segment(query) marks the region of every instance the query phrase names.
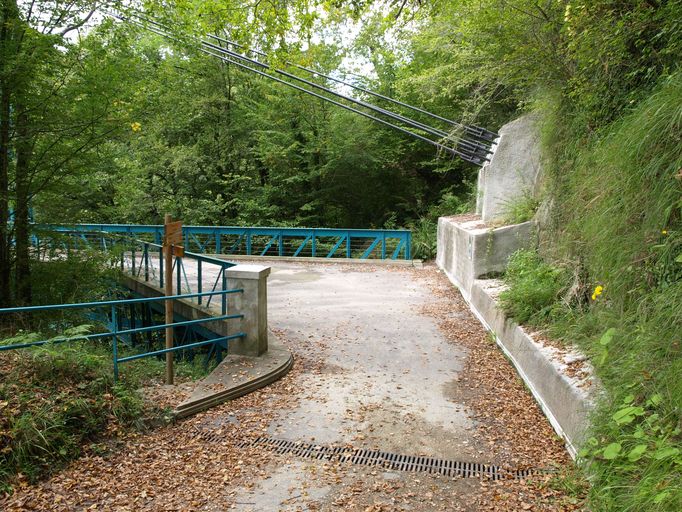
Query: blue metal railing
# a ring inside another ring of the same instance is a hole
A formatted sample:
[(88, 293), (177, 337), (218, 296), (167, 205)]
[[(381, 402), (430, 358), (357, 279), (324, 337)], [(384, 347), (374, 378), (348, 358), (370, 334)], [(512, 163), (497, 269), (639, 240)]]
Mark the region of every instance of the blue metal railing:
[[(108, 253), (118, 247), (120, 269), (135, 277), (162, 289), (164, 285), (164, 263), (163, 250), (161, 245), (109, 232), (66, 229), (59, 228), (51, 231), (35, 230), (33, 236), (33, 245), (40, 251), (56, 250), (66, 251), (84, 249), (97, 249)], [(185, 250), (184, 257), (175, 257), (171, 270), (175, 275), (175, 284), (177, 292), (198, 293), (204, 292), (204, 278), (216, 276), (209, 291), (227, 288), (227, 279), (226, 270), (236, 263)], [(189, 278), (185, 260), (193, 260), (196, 276)], [(210, 307), (213, 297), (209, 296), (204, 305), (203, 295), (198, 295), (197, 304)], [(224, 315), (226, 310), (226, 299), (223, 295), (221, 309)], [(44, 254), (40, 257), (48, 257)]]
[[(191, 293), (198, 293), (197, 303), (203, 306), (203, 285), (204, 277), (212, 277), (210, 271), (207, 276), (205, 270), (208, 265), (218, 269), (210, 291), (215, 291), (222, 287), (223, 291), (227, 286), (227, 277), (226, 270), (236, 264), (231, 262), (201, 254), (185, 251), (184, 257), (175, 257), (171, 272), (175, 272), (175, 282), (176, 290)], [(161, 245), (155, 243), (132, 239), (129, 243), (129, 250), (121, 253), (120, 262), (122, 271), (128, 270), (133, 277), (142, 279), (146, 282), (150, 282), (162, 289), (164, 285), (164, 266), (163, 249)], [(186, 259), (193, 260), (196, 265), (196, 280), (189, 279), (185, 263)], [(226, 310), (226, 299), (224, 294), (221, 299), (221, 305), (222, 315)], [(210, 307), (213, 296), (209, 296), (204, 307)], [(105, 238), (106, 233), (96, 233), (93, 235)], [(138, 253), (141, 260), (137, 261)], [(136, 247), (142, 250), (136, 251)]]
[(103, 332), (73, 337), (60, 337), (44, 340), (6, 345), (0, 345), (0, 351), (21, 349), (53, 343), (65, 343), (70, 341), (112, 338), (112, 351), (114, 380), (117, 381), (119, 376), (119, 364), (125, 362), (147, 357), (157, 356), (170, 352), (192, 349), (212, 344), (227, 342), (232, 339), (240, 338), (246, 335), (242, 332), (218, 337), (207, 340), (123, 357), (119, 357), (119, 337), (126, 335), (164, 329), (168, 327), (185, 326), (230, 319), (243, 318), (243, 314), (238, 314), (211, 316), (200, 319), (174, 322), (169, 324), (162, 324), (122, 330), (118, 330), (118, 307), (133, 304), (159, 302), (170, 300), (198, 298), (219, 295), (225, 298), (228, 294), (243, 293), (243, 289), (227, 289), (215, 291), (148, 298), (142, 298), (80, 303), (33, 306), (0, 309), (0, 315), (9, 314), (20, 314), (44, 311), (79, 309), (99, 309), (110, 310), (112, 328), (111, 332)]
[[(365, 259), (411, 259), (411, 232), (407, 230), (370, 230), (348, 229), (259, 227), (204, 226), (183, 226), (184, 246), (186, 250), (202, 254), (211, 254), (267, 256), (314, 257), (332, 258), (339, 257)], [(155, 244), (161, 244), (164, 229), (162, 225), (107, 224), (77, 224), (75, 225), (35, 225), (37, 229), (45, 231), (90, 232), (98, 232), (139, 237), (148, 237)]]

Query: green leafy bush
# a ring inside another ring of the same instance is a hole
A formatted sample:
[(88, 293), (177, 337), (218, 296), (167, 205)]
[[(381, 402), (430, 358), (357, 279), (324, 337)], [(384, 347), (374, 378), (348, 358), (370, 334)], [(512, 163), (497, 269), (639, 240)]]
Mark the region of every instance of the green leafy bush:
[[(114, 385), (111, 357), (107, 346), (100, 346), (90, 342), (72, 341), (65, 343), (0, 353), (0, 489), (9, 490), (12, 476), (20, 472), (31, 482), (45, 476), (81, 454), (84, 444), (95, 441), (109, 426), (116, 425), (125, 428), (139, 425), (143, 413), (142, 400), (136, 390), (138, 383), (124, 380), (120, 385)], [(32, 340), (34, 336), (24, 336)]]
[(511, 256), (503, 279), (510, 287), (499, 296), (504, 311), (519, 323), (537, 323), (545, 319), (556, 303), (567, 282), (565, 270), (550, 265), (542, 261), (535, 251), (523, 249), (518, 251)]
[(412, 257), (416, 259), (430, 260), (436, 256), (437, 246), (437, 221), (427, 217), (423, 217), (409, 226), (412, 232)]
[(473, 210), (475, 206), (475, 197), (473, 193), (473, 185), (465, 182), (463, 191), (458, 194), (449, 189), (444, 192), (438, 201), (429, 208), (426, 214), (407, 226), (412, 232), (412, 258), (427, 260), (435, 258), (437, 250), (437, 230), (438, 218), (444, 216), (450, 216), (462, 214)]

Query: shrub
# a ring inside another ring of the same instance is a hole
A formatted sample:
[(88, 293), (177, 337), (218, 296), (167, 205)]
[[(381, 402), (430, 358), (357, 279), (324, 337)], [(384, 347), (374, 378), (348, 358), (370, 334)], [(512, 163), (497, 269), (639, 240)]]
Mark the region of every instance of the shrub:
[(519, 323), (538, 323), (545, 319), (556, 303), (567, 283), (566, 273), (564, 269), (552, 266), (542, 261), (535, 251), (523, 249), (516, 252), (510, 257), (508, 266), (503, 279), (510, 287), (499, 296), (504, 311)]
[(437, 246), (437, 222), (428, 217), (423, 217), (409, 226), (412, 232), (412, 257), (416, 259), (430, 260), (436, 256)]
[(114, 386), (111, 358), (108, 347), (89, 342), (72, 341), (67, 343), (44, 346), (0, 354), (0, 371), (2, 375), (0, 382), (0, 488), (9, 491), (12, 475), (22, 472), (31, 482), (44, 477), (67, 462), (79, 456), (85, 443), (93, 441), (113, 423), (125, 427), (138, 426), (143, 411), (142, 400), (131, 381)]

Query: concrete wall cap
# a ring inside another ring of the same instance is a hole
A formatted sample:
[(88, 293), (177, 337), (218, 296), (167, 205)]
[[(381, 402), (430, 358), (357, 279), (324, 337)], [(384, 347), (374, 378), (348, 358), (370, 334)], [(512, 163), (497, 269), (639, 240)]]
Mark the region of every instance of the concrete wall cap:
[(228, 278), (239, 279), (258, 279), (267, 277), (271, 271), (271, 267), (259, 265), (245, 264), (238, 264), (238, 265), (231, 267), (226, 270), (226, 275)]

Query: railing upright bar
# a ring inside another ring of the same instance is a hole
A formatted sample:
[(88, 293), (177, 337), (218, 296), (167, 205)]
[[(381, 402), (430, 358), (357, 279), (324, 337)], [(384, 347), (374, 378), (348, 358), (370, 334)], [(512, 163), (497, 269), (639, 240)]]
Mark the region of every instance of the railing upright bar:
[(115, 305), (112, 305), (111, 311), (112, 321), (112, 344), (113, 360), (114, 382), (118, 381), (119, 374), (118, 365), (118, 338), (117, 334), (118, 330), (117, 310)]
[[(182, 274), (184, 278), (188, 293), (192, 293), (192, 289), (188, 278), (186, 270), (184, 266), (184, 260), (181, 259)], [(201, 260), (196, 260), (199, 261)]]
[[(198, 267), (197, 278), (197, 293), (202, 293), (202, 261), (200, 258), (197, 262)], [(202, 298), (200, 295), (198, 298), (198, 304), (201, 305), (202, 303)]]
[(182, 258), (177, 257), (175, 258), (176, 276), (176, 288), (177, 292), (176, 292), (178, 295), (182, 294), (181, 288), (182, 284), (182, 276), (181, 272), (182, 262)]
[(143, 252), (144, 250), (145, 275), (145, 282), (149, 282), (149, 244), (145, 242)]
[[(224, 265), (222, 268), (222, 291), (228, 290), (227, 289), (227, 281), (226, 268)], [(223, 315), (227, 315), (227, 296), (223, 294), (222, 299), (222, 304), (221, 311)]]
[(159, 254), (159, 288), (163, 288), (164, 280), (164, 266), (163, 247), (159, 246), (158, 250)]

